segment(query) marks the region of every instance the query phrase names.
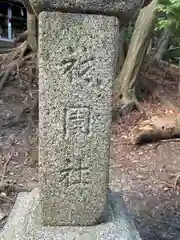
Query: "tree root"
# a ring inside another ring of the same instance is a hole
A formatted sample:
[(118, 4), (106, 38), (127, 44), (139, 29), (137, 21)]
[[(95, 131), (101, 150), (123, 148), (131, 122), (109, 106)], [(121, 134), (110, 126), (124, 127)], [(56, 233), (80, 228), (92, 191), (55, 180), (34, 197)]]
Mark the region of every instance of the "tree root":
[(21, 123), (21, 126), (26, 127), (27, 125), (27, 120), (28, 118), (28, 122), (32, 122), (34, 119), (36, 122), (38, 115), (38, 97), (36, 97), (31, 105), (32, 106), (26, 106), (20, 110), (18, 114), (14, 116), (15, 115), (10, 116), (7, 118), (5, 123), (1, 125), (1, 128), (6, 128), (19, 126)]
[(135, 108), (136, 110), (136, 105), (135, 101), (132, 101), (134, 100), (127, 102), (129, 101), (125, 101), (124, 103), (123, 99), (118, 106), (113, 106), (112, 117), (113, 120), (116, 120), (118, 117), (127, 115), (128, 114), (134, 110)]
[[(15, 59), (12, 63), (8, 64), (10, 65), (5, 66), (4, 71), (3, 69), (0, 75), (0, 90), (2, 90), (4, 85), (9, 78), (12, 72), (13, 71), (17, 69), (17, 72), (19, 72), (18, 69), (23, 65), (25, 61), (31, 58), (37, 54), (33, 53), (29, 53), (28, 55), (25, 55), (26, 51), (29, 49), (29, 45), (28, 45), (27, 41), (25, 42), (15, 50), (13, 55), (11, 59), (11, 60)], [(14, 58), (18, 58), (16, 59)]]
[(6, 174), (7, 168), (9, 164), (9, 163), (11, 160), (13, 156), (13, 154), (11, 154), (7, 159), (4, 165), (3, 166), (3, 172), (1, 178), (1, 183), (5, 182), (4, 181), (4, 178)]
[(29, 189), (20, 188), (15, 186), (15, 185), (7, 183), (4, 183), (4, 179), (7, 169), (7, 167), (12, 158), (13, 154), (11, 154), (7, 159), (3, 167), (3, 172), (1, 177), (0, 188), (0, 200), (3, 201), (9, 201), (13, 202), (15, 201), (7, 196), (11, 195), (12, 193), (19, 192), (17, 193), (22, 192), (27, 192), (28, 190)]
[(10, 202), (15, 203), (15, 201), (11, 198), (8, 197), (8, 196), (1, 194), (0, 195), (0, 202)]
[(113, 108), (113, 120), (116, 120), (119, 116), (123, 116), (127, 115), (133, 111), (133, 110), (137, 110), (142, 113), (146, 115), (146, 111), (145, 111), (136, 97), (136, 95), (134, 93), (129, 96), (127, 95), (122, 95), (118, 103), (117, 98), (114, 102), (116, 103), (116, 107), (114, 103)]
[(22, 43), (18, 46), (14, 48), (7, 49), (7, 50), (3, 52), (3, 55), (6, 55), (5, 59), (8, 55), (9, 58), (9, 54), (12, 53), (13, 55), (10, 59), (10, 60), (14, 60), (17, 56), (18, 57), (22, 50), (23, 46), (27, 44), (27, 41), (26, 41)]
[(28, 32), (26, 29), (26, 31), (19, 35), (14, 41), (15, 44), (21, 43), (27, 41), (28, 37)]
[[(137, 88), (138, 90), (143, 89), (142, 88), (147, 90), (150, 94), (157, 97), (164, 105), (170, 109), (171, 109), (178, 113), (180, 112), (180, 106), (169, 94), (162, 86), (157, 84), (153, 79), (148, 79), (143, 76), (143, 79), (140, 79), (140, 82), (138, 87)], [(128, 114), (134, 110), (138, 110), (139, 111), (149, 118), (150, 117), (146, 109), (143, 109), (140, 102), (139, 102), (136, 97), (134, 93), (132, 97), (126, 97), (122, 96), (121, 99), (119, 96), (119, 103), (117, 99), (117, 94), (113, 100), (113, 120), (115, 120), (120, 116), (124, 116)], [(140, 95), (139, 93), (138, 96)]]
[[(136, 95), (138, 96), (138, 99), (141, 95), (141, 89), (145, 89), (146, 90), (153, 96), (157, 97), (164, 105), (170, 109), (171, 109), (178, 113), (180, 112), (180, 104), (177, 103), (162, 86), (157, 83), (154, 79), (150, 79), (148, 78), (141, 72), (142, 77), (139, 82), (138, 86), (136, 86), (136, 94), (130, 94), (133, 96), (127, 97), (122, 94), (122, 96), (118, 93), (117, 92), (113, 98), (113, 119), (116, 120), (119, 116), (123, 116), (128, 114), (134, 110), (137, 110), (144, 113), (148, 118), (148, 112), (144, 109), (142, 107), (139, 101), (137, 100)], [(180, 84), (179, 82), (179, 86), (180, 88)]]
[(120, 116), (124, 116), (128, 114), (134, 110), (136, 109), (136, 103), (133, 101), (130, 102), (125, 104), (122, 104), (122, 105), (118, 111), (119, 115)]
[(3, 56), (4, 61), (10, 62), (10, 64), (6, 65), (2, 71), (1, 69), (0, 78), (0, 90), (2, 90), (5, 85), (9, 80), (12, 73), (16, 72), (17, 76), (19, 76), (19, 82), (20, 80), (20, 74), (21, 68), (25, 65), (27, 66), (29, 70), (27, 70), (28, 78), (28, 80), (26, 84), (24, 81), (24, 83), (28, 89), (27, 97), (25, 106), (17, 112), (17, 108), (14, 116), (14, 113), (6, 119), (6, 122), (0, 127), (5, 127), (3, 128), (18, 126), (21, 124), (21, 126), (26, 127), (27, 125), (27, 120), (29, 125), (32, 121), (37, 120), (38, 113), (37, 115), (38, 109), (38, 98), (33, 96), (32, 91), (32, 85), (34, 81), (36, 76), (37, 54), (36, 52), (32, 52), (32, 50), (29, 45), (27, 41), (26, 41), (19, 46), (10, 54)]
[(7, 196), (12, 194), (13, 193), (27, 192), (31, 190), (30, 189), (18, 187), (12, 184), (6, 183), (0, 183), (0, 193), (5, 193)]

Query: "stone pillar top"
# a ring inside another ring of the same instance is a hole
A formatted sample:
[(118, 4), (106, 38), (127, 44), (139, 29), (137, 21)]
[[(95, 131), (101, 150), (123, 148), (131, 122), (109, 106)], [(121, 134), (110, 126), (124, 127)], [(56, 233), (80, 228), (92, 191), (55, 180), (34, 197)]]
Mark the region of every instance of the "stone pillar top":
[(142, 0), (30, 0), (30, 2), (33, 7), (36, 11), (38, 13), (42, 12), (43, 11), (57, 11), (68, 12), (98, 14), (116, 16), (120, 18), (120, 20), (122, 20), (128, 18), (132, 18), (134, 12), (135, 12), (142, 6), (144, 1)]

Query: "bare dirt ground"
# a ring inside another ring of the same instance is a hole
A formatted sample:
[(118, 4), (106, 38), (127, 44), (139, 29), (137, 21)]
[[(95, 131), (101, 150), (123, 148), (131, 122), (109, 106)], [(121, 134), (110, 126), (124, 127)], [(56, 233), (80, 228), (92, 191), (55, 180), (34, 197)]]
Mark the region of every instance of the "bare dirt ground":
[[(147, 144), (143, 146), (134, 146), (129, 144), (127, 136), (129, 135), (131, 129), (140, 121), (147, 118), (139, 112), (135, 111), (125, 117), (121, 117), (112, 123), (112, 136), (111, 153), (112, 157), (110, 173), (111, 185), (122, 192), (130, 213), (135, 221), (143, 240), (180, 240), (180, 205), (179, 196), (180, 192), (178, 188), (174, 189), (174, 184), (176, 177), (180, 172), (180, 141), (171, 141), (151, 144)], [(31, 82), (31, 89), (29, 86), (28, 69), (24, 68), (20, 75), (15, 74), (0, 92), (0, 181), (7, 182), (26, 189), (31, 189), (38, 186), (38, 152), (37, 148), (38, 144), (38, 121), (36, 117), (31, 121), (27, 107), (31, 108), (32, 104), (37, 96), (37, 84)], [(141, 104), (151, 116), (158, 114), (164, 115), (169, 114), (175, 114), (172, 110), (167, 108), (156, 99), (149, 98)], [(7, 222), (7, 217), (13, 206), (17, 192), (8, 195), (9, 199), (0, 199), (0, 228)], [(170, 91), (174, 98), (180, 102), (177, 95), (177, 82), (169, 82)], [(21, 112), (26, 106), (26, 111)]]
[[(137, 112), (133, 112), (132, 114), (124, 119), (120, 119), (115, 123), (113, 123), (112, 132), (112, 154), (113, 162), (110, 173), (111, 173), (112, 185), (122, 190), (123, 195), (129, 210), (132, 215), (141, 234), (143, 240), (180, 240), (180, 202), (179, 196), (180, 192), (178, 188), (176, 189), (174, 184), (176, 177), (180, 172), (180, 142), (173, 141), (150, 144), (137, 147), (126, 144), (126, 137), (132, 126), (136, 123), (136, 119), (140, 120)], [(154, 104), (156, 107), (159, 106)]]

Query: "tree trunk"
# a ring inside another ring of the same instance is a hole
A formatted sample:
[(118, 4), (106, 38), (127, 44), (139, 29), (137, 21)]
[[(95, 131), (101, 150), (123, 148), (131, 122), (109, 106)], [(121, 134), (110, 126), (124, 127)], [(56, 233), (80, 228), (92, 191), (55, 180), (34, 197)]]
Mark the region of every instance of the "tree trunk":
[(117, 70), (116, 74), (118, 75), (120, 73), (120, 69), (121, 69), (124, 63), (125, 59), (125, 29), (124, 27), (120, 29), (120, 34), (121, 32), (120, 36), (121, 36), (119, 44), (119, 52), (118, 56), (119, 56), (117, 64)]
[(141, 10), (137, 19), (132, 37), (130, 43), (127, 55), (122, 69), (118, 78), (116, 82), (118, 85), (114, 88), (117, 89), (113, 103), (114, 105), (114, 109), (121, 105), (126, 106), (133, 103), (137, 103), (135, 91), (137, 76), (148, 48), (154, 27), (155, 22), (156, 18), (155, 10), (159, 0), (153, 0), (149, 5)]
[(38, 18), (38, 14), (36, 12), (32, 7), (29, 1), (30, 0), (22, 0), (23, 3), (28, 12), (28, 13), (36, 15), (37, 19)]
[(164, 29), (164, 30), (161, 34), (161, 36), (157, 44), (157, 48), (158, 48), (155, 54), (154, 58), (159, 61), (163, 59), (164, 54), (167, 49), (169, 41), (170, 35), (170, 31), (168, 29)]
[(34, 52), (37, 51), (37, 19), (35, 15), (34, 14), (30, 14), (28, 11), (27, 18), (27, 23), (28, 39), (28, 43)]
[(37, 51), (37, 22), (38, 16), (32, 7), (29, 1), (30, 0), (22, 0), (23, 3), (27, 11), (27, 26), (28, 38), (27, 36), (28, 43), (32, 49), (33, 51)]
[(153, 42), (152, 38), (149, 43), (148, 49), (147, 50), (147, 54), (150, 55), (152, 51), (152, 40)]

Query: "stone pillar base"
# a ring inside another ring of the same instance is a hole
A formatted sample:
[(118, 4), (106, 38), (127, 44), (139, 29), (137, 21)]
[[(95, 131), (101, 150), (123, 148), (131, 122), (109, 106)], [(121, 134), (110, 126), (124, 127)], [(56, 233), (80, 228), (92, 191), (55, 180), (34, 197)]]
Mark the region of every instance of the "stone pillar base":
[(35, 188), (32, 192), (28, 193), (20, 193), (17, 199), (14, 207), (10, 215), (7, 223), (2, 231), (0, 235), (0, 240), (141, 240), (141, 239), (132, 221), (126, 212), (122, 198), (116, 193), (109, 192), (108, 202), (108, 206), (104, 214), (105, 222), (101, 224), (95, 226), (87, 227), (45, 227), (41, 225), (40, 212), (41, 211), (39, 202), (40, 202), (39, 190)]

